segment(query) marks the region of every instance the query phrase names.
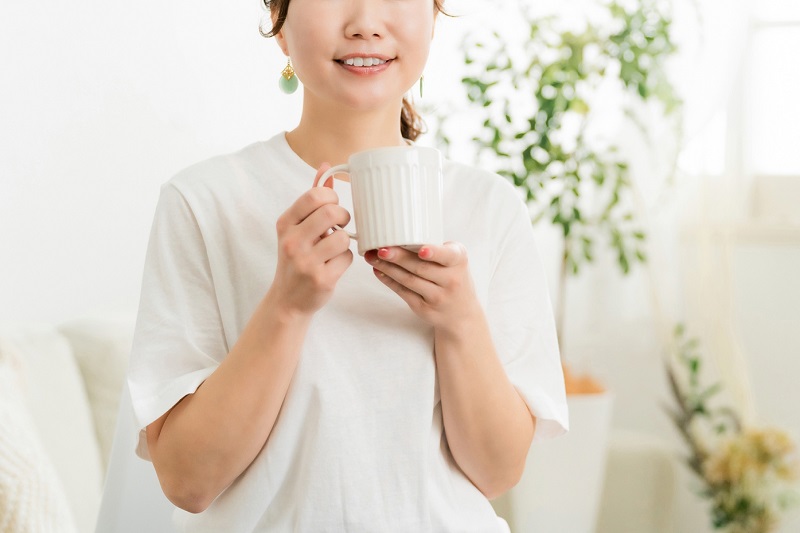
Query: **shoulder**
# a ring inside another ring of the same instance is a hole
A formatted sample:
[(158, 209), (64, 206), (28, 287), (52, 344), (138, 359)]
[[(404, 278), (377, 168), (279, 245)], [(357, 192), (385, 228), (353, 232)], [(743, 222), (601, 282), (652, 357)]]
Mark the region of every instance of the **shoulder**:
[(503, 257), (519, 243), (528, 243), (532, 235), (530, 214), (522, 192), (504, 177), (488, 170), (446, 160), (444, 167), (444, 209), (448, 223), (448, 240), (456, 240), (465, 244), (470, 252), (471, 262), (475, 265), (482, 261), (484, 271), (489, 278)]
[(157, 211), (164, 214), (165, 219), (181, 219), (193, 226), (198, 226), (204, 231), (249, 232), (262, 228), (273, 227), (274, 221), (302, 192), (305, 183), (311, 183), (313, 173), (306, 179), (301, 175), (305, 169), (293, 159), (282, 133), (272, 139), (251, 144), (237, 151), (212, 157), (181, 170), (161, 186)]
[(205, 192), (217, 191), (229, 187), (238, 182), (258, 179), (263, 171), (262, 159), (268, 156), (267, 142), (257, 142), (231, 153), (217, 155), (191, 165), (181, 170), (163, 185), (180, 191), (184, 196), (190, 197)]
[(464, 202), (472, 203), (473, 207), (480, 206), (482, 210), (488, 212), (493, 216), (514, 215), (522, 211), (528, 212), (524, 202), (524, 195), (507, 179), (493, 172), (473, 166), (460, 163), (445, 159), (444, 167), (445, 195), (457, 198), (459, 203)]
[(265, 141), (255, 142), (236, 151), (214, 156), (187, 167), (177, 173), (170, 179), (162, 184), (161, 195), (173, 198), (179, 198), (190, 206), (193, 211), (207, 210), (232, 212), (246, 209), (255, 202), (263, 202), (263, 195), (281, 199), (285, 194), (291, 196), (294, 192), (293, 188), (298, 181), (296, 176), (300, 171), (288, 152), (288, 146), (285, 142), (284, 134), (280, 133)]

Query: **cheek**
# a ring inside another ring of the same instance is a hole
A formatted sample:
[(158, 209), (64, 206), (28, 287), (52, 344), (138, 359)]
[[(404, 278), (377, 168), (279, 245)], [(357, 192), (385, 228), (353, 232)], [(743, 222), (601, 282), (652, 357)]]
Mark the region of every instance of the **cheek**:
[(396, 18), (398, 22), (395, 26), (396, 35), (401, 35), (407, 46), (411, 45), (416, 49), (423, 50), (426, 56), (431, 43), (433, 28), (433, 15), (426, 19), (421, 19), (417, 14), (417, 18), (413, 18), (405, 16)]
[(287, 32), (288, 51), (298, 75), (302, 78), (304, 73), (308, 73), (319, 69), (321, 62), (329, 59), (319, 52), (325, 49), (320, 39), (316, 38), (309, 33), (305, 33), (300, 36), (292, 32)]
[(324, 11), (314, 10), (309, 2), (293, 1), (290, 5), (282, 31), (287, 42), (288, 52), (294, 64), (296, 58), (299, 67), (298, 71), (303, 70), (303, 65), (314, 59), (319, 60), (320, 51), (330, 48), (325, 46), (326, 32), (330, 32), (329, 25), (322, 22), (328, 20), (329, 14)]
[(431, 42), (430, 26), (426, 32), (425, 24), (409, 28), (402, 34), (405, 36), (403, 48), (404, 56), (413, 57), (415, 62), (420, 62), (424, 64), (427, 60), (430, 52)]

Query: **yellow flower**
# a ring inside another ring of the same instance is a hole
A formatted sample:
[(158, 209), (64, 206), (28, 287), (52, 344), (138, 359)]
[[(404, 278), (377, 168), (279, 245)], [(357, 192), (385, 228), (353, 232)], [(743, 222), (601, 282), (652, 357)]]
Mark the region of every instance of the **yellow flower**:
[(800, 478), (800, 465), (795, 444), (785, 432), (775, 428), (755, 429), (750, 428), (722, 440), (716, 448), (711, 450), (702, 466), (705, 477), (711, 485), (732, 485), (751, 484), (759, 486), (770, 482), (768, 478), (775, 478), (786, 481), (791, 481)]

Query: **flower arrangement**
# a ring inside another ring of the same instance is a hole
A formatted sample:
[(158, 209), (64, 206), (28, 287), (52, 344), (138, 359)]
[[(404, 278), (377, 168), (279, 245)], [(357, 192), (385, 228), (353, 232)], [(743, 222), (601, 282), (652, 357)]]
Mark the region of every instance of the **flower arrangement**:
[(713, 407), (710, 400), (722, 390), (719, 384), (705, 386), (701, 383), (700, 374), (702, 360), (696, 351), (698, 344), (697, 339), (686, 339), (684, 328), (680, 325), (675, 329), (677, 357), (675, 367), (668, 365), (667, 372), (677, 409), (669, 409), (670, 415), (689, 448), (688, 465), (704, 485), (700, 494), (711, 501), (711, 521), (714, 528), (734, 533), (767, 533), (777, 527), (781, 513), (800, 502), (797, 483), (800, 478), (800, 459), (797, 446), (785, 432), (778, 428), (756, 428), (744, 427), (736, 413), (728, 407)]

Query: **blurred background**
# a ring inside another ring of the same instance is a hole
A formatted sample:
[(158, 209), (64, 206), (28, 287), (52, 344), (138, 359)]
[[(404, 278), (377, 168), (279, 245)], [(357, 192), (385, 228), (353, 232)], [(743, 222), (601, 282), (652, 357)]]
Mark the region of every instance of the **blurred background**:
[[(639, 245), (645, 261), (633, 261), (627, 274), (620, 269), (618, 252), (598, 235), (592, 259), (562, 283), (562, 228), (545, 219), (535, 226), (554, 302), (562, 308), (561, 346), (566, 362), (579, 373), (588, 373), (613, 394), (610, 430), (644, 435), (675, 451), (675, 491), (668, 504), (672, 532), (712, 531), (708, 501), (697, 495), (701, 487), (681, 461), (687, 449), (664, 407), (674, 405), (664, 365), (675, 358), (672, 330), (680, 323), (699, 344), (705, 382), (723, 384), (721, 396), (749, 426), (780, 426), (796, 439), (800, 436), (800, 303), (800, 23), (800, 3), (794, 0), (679, 0), (647, 3), (630, 0), (619, 5), (634, 11), (646, 3), (669, 15), (674, 48), (663, 64), (680, 106), (667, 116), (662, 103), (639, 103), (632, 121), (627, 92), (601, 84), (587, 99), (593, 113), (590, 129), (599, 147), (612, 141), (629, 166), (631, 187), (622, 200), (646, 236)], [(134, 322), (148, 233), (160, 185), (185, 166), (291, 129), (299, 118), (301, 97), (281, 93), (276, 82), (286, 60), (273, 41), (263, 39), (256, 30), (264, 13), (259, 2), (152, 1), (120, 3), (85, 0), (81, 2), (4, 2), (0, 8), (0, 251), (0, 324), (59, 323), (88, 316)], [(444, 6), (456, 17), (440, 17), (419, 105), (432, 131), (419, 143), (440, 146), (445, 121), (465, 138), (453, 141), (447, 154), (453, 159), (484, 162), (472, 137), (484, 135), (461, 78), (477, 75), (464, 59), (463, 40), (493, 29), (512, 40), (522, 11), (560, 19), (562, 30), (580, 34), (588, 18), (602, 28), (602, 17), (591, 16), (603, 2), (590, 0), (499, 2), (464, 0)], [(778, 531), (800, 531), (798, 512), (786, 516)]]

